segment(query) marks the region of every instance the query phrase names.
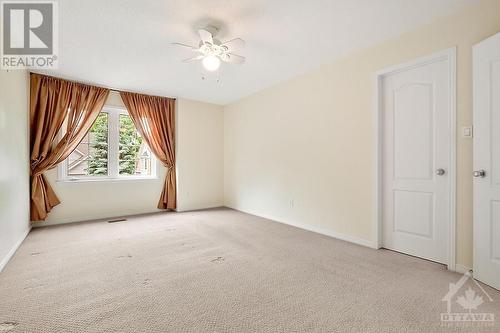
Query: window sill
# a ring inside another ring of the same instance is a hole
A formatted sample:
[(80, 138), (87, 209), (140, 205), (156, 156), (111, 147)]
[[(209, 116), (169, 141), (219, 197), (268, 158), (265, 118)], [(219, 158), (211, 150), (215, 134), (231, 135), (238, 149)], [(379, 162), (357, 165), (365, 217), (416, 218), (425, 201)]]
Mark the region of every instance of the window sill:
[(95, 183), (108, 182), (112, 183), (116, 182), (141, 181), (150, 181), (159, 180), (159, 177), (155, 176), (145, 176), (141, 177), (131, 176), (130, 177), (108, 178), (95, 178), (91, 179), (91, 178), (87, 179), (83, 178), (71, 179), (59, 179), (55, 181), (58, 183)]

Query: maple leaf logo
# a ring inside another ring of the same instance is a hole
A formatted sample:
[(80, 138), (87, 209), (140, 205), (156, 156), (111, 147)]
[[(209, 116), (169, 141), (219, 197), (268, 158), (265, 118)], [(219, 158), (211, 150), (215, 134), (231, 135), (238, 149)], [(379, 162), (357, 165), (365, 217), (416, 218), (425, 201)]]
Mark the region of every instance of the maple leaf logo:
[(461, 296), (457, 297), (457, 301), (456, 302), (461, 305), (463, 309), (468, 310), (470, 313), (473, 309), (477, 310), (478, 306), (482, 304), (483, 302), (483, 298), (482, 296), (478, 296), (474, 290), (469, 287), (465, 292), (465, 296)]

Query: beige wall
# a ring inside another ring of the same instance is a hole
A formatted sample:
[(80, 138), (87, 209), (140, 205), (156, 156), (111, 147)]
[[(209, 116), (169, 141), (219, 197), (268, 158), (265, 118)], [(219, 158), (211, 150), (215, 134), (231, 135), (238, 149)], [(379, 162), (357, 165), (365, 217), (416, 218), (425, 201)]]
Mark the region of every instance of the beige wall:
[[(452, 16), (442, 19), (422, 28), (350, 56), (343, 60), (322, 67), (315, 71), (265, 90), (225, 107), (225, 138), (224, 166), (225, 170), (225, 202), (227, 206), (290, 223), (305, 225), (357, 240), (372, 240), (373, 194), (374, 178), (373, 129), (374, 71), (423, 56), (458, 45), (457, 100), (457, 126), (472, 125), (472, 99), (471, 58), (472, 45), (500, 31), (500, 0), (485, 0), (478, 6), (470, 7)], [(457, 141), (457, 264), (472, 267), (472, 140), (458, 136)]]
[[(176, 125), (177, 150), (178, 206), (179, 210), (199, 209), (223, 205), (223, 182), (222, 178), (223, 162), (223, 137), (222, 133), (223, 121), (223, 114), (222, 107), (204, 103), (199, 103), (181, 99), (177, 101)], [(156, 207), (163, 185), (165, 174), (165, 168), (158, 162), (157, 168), (158, 179), (102, 181), (90, 182), (57, 182), (57, 169), (50, 170), (46, 175), (61, 201), (60, 205), (56, 206), (49, 215), (46, 222), (37, 223), (38, 226), (95, 219), (160, 211)], [(124, 106), (118, 93), (111, 92), (105, 105), (118, 106)]]
[(23, 70), (16, 70), (10, 71), (0, 70), (0, 272), (14, 251), (26, 235), (30, 228), (29, 217), (29, 160), (28, 137), (28, 73)]
[(181, 211), (212, 207), (222, 206), (224, 201), (223, 186), (223, 108), (220, 106), (181, 99), (177, 102), (179, 110), (177, 124), (179, 129), (177, 139), (177, 156), (178, 186), (179, 190), (178, 197), (178, 204)]

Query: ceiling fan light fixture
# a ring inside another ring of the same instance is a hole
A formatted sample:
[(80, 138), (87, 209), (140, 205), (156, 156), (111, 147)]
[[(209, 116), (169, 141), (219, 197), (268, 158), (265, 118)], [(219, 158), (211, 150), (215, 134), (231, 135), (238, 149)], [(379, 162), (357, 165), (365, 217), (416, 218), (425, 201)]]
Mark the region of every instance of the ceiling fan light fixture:
[(209, 72), (213, 72), (218, 70), (223, 62), (225, 63), (242, 65), (245, 61), (246, 58), (234, 52), (243, 47), (246, 42), (240, 38), (235, 38), (222, 42), (215, 37), (219, 30), (213, 26), (208, 26), (204, 29), (199, 29), (198, 32), (200, 39), (198, 46), (193, 46), (181, 43), (173, 43), (173, 44), (189, 48), (191, 51), (195, 51), (197, 55), (191, 57), (183, 60), (183, 62), (188, 63), (195, 61), (201, 61), (204, 69)]
[(220, 66), (221, 61), (220, 60), (217, 56), (213, 55), (208, 55), (203, 58), (202, 63), (204, 67), (207, 71), (216, 71)]

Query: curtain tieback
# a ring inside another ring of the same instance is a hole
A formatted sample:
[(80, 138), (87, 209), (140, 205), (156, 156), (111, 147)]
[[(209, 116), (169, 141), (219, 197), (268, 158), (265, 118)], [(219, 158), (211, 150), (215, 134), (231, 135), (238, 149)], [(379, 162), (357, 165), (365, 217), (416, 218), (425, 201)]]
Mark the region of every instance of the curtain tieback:
[(39, 171), (33, 170), (32, 169), (31, 176), (33, 178), (43, 175), (42, 174), (44, 173)]

